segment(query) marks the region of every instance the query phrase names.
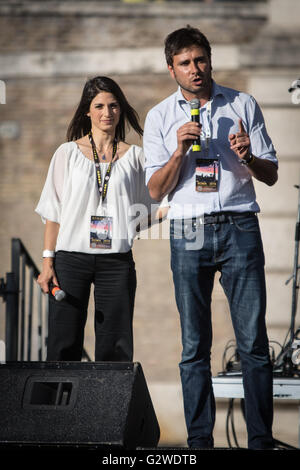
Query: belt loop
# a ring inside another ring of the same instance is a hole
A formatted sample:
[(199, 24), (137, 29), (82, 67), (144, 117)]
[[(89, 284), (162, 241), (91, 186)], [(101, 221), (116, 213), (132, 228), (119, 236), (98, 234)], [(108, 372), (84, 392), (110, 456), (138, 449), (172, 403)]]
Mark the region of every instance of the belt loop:
[(233, 224), (233, 222), (234, 224), (232, 215), (228, 215), (228, 218), (230, 222), (230, 224)]

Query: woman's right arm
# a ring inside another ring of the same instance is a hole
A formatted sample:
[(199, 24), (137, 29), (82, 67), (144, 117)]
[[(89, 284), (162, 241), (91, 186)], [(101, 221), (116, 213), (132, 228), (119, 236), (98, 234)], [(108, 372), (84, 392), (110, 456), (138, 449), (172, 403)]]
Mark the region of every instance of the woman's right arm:
[[(37, 281), (44, 293), (49, 293), (49, 284), (52, 283), (58, 286), (58, 283), (54, 269), (53, 263), (55, 258), (49, 257), (43, 258), (43, 262), (42, 271), (38, 277)], [(46, 223), (44, 237), (44, 250), (48, 250), (55, 251), (56, 242), (60, 225), (58, 223), (47, 220)]]

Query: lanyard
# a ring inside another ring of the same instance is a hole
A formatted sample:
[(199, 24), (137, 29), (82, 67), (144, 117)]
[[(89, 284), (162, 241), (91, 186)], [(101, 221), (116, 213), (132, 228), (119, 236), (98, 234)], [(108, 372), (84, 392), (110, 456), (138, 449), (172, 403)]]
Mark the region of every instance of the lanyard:
[(108, 183), (111, 175), (111, 171), (113, 160), (115, 156), (117, 148), (117, 143), (115, 139), (113, 145), (113, 150), (112, 159), (110, 162), (105, 175), (104, 180), (104, 184), (102, 184), (102, 180), (101, 176), (100, 165), (99, 159), (95, 144), (92, 136), (92, 132), (90, 131), (88, 135), (89, 135), (89, 139), (93, 150), (93, 154), (95, 165), (97, 181), (98, 188), (99, 190), (100, 196), (102, 196), (102, 201), (104, 201), (107, 193)]

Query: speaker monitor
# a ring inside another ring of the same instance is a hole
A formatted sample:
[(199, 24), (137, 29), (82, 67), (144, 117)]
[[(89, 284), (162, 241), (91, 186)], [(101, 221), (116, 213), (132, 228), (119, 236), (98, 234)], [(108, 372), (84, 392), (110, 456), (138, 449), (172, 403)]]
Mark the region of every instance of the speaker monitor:
[(153, 447), (157, 447), (160, 432), (159, 427), (140, 363), (68, 362), (12, 362), (0, 365), (0, 443), (5, 445), (14, 444), (21, 445), (88, 446), (125, 448), (129, 449)]

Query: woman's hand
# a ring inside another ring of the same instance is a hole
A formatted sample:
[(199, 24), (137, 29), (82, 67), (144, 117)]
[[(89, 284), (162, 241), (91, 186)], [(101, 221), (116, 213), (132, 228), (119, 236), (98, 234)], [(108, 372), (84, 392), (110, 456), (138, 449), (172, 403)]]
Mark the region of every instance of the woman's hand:
[[(48, 293), (50, 283), (58, 285), (57, 279), (53, 265), (54, 258), (48, 257), (50, 258), (43, 258), (43, 264), (42, 271), (38, 277), (37, 282), (41, 288), (44, 293)], [(46, 219), (45, 231), (44, 236), (44, 249), (47, 249), (51, 251), (55, 251), (56, 242), (60, 226), (58, 223)]]
[(43, 263), (43, 267), (42, 271), (38, 277), (37, 282), (41, 288), (44, 293), (49, 293), (49, 286), (52, 282), (54, 285), (58, 285), (58, 283), (53, 265), (53, 258), (44, 258)]

